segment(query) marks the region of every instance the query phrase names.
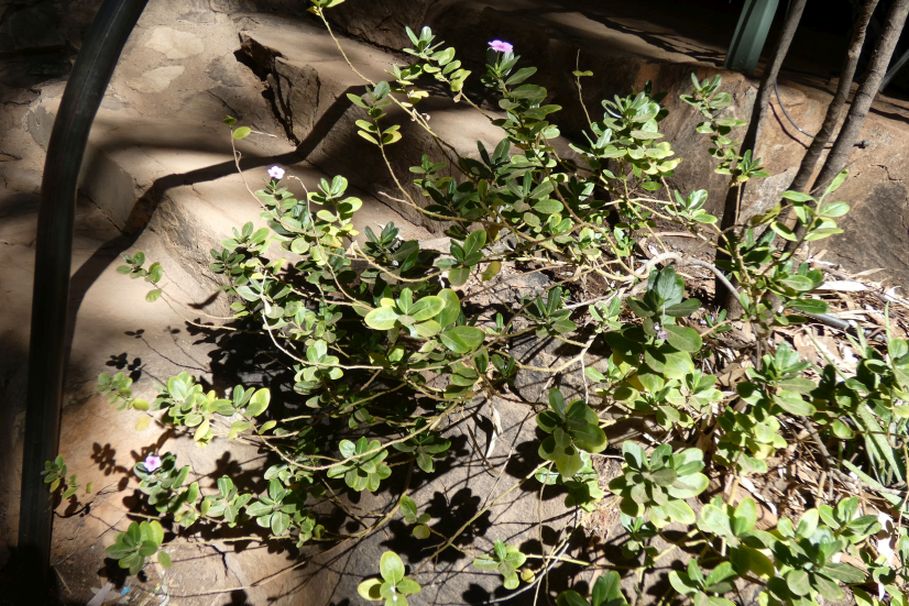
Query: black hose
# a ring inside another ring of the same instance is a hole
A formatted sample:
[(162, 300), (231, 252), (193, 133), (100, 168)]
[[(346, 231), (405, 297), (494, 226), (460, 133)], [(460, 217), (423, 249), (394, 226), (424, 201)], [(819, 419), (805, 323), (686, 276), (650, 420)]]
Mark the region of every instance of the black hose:
[(33, 586), (35, 591), (45, 588), (49, 565), (53, 513), (48, 491), (41, 478), (44, 462), (55, 458), (58, 449), (64, 373), (67, 359), (65, 337), (67, 333), (70, 272), (77, 182), (90, 129), (124, 45), (147, 4), (147, 0), (105, 0), (86, 35), (65, 90), (54, 124), (48, 147), (42, 183), (37, 235), (28, 372), (28, 387), (19, 532), (17, 551), (21, 561), (30, 564), (22, 569), (41, 583)]

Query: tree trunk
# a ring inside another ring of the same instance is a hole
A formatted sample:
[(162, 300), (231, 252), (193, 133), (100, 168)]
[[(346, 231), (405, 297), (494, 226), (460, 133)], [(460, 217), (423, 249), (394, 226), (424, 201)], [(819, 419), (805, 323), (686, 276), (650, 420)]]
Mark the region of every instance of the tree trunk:
[[(874, 48), (867, 75), (855, 94), (845, 121), (836, 139), (814, 184), (814, 189), (825, 187), (846, 165), (852, 148), (860, 133), (863, 123), (878, 92), (909, 14), (909, 0), (894, 0), (884, 21), (885, 25), (883, 33), (878, 39)], [(804, 225), (799, 224), (796, 230), (797, 240), (786, 244), (786, 250), (792, 251), (805, 233)]]
[(841, 71), (837, 88), (828, 108), (822, 125), (802, 159), (799, 169), (788, 189), (798, 191), (804, 191), (809, 188), (811, 178), (824, 149), (831, 139), (842, 117), (854, 78), (870, 21), (880, 0), (866, 0), (856, 16), (847, 53)]
[[(754, 150), (758, 137), (762, 121), (769, 105), (770, 95), (795, 34), (806, 4), (808, 0), (794, 0), (791, 4), (784, 23), (771, 52), (771, 60), (761, 80), (753, 108), (748, 128), (739, 150), (740, 157), (746, 150)], [(733, 181), (727, 192), (721, 222), (721, 228), (728, 241), (732, 239), (731, 228), (737, 224), (740, 212), (739, 203), (745, 192), (745, 183), (737, 184)], [(734, 303), (733, 294), (718, 278), (715, 282), (716, 303), (729, 310)], [(729, 262), (728, 254), (717, 250), (717, 264), (722, 265)], [(726, 244), (721, 237), (720, 245)]]
[(825, 186), (845, 167), (852, 147), (860, 132), (863, 122), (869, 111), (873, 100), (878, 92), (909, 14), (909, 0), (894, 0), (889, 13), (884, 21), (885, 28), (874, 49), (871, 59), (868, 74), (856, 93), (844, 123), (816, 181), (816, 186)]

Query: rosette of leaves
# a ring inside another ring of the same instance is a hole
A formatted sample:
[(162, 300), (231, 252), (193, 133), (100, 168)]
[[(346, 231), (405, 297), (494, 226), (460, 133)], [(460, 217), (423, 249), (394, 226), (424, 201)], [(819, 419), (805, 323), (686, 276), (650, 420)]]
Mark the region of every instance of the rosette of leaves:
[[(315, 215), (316, 220), (313, 224), (317, 231), (319, 244), (333, 250), (341, 247), (358, 235), (358, 231), (354, 228), (352, 221), (353, 216), (362, 206), (362, 200), (358, 197), (346, 195), (348, 187), (348, 181), (344, 176), (336, 175), (330, 180), (320, 179), (317, 190), (309, 192), (308, 197), (312, 211)], [(300, 253), (291, 245), (291, 252)]]
[[(436, 431), (421, 431), (404, 442), (397, 442), (393, 444), (393, 448), (398, 451), (408, 453), (414, 456), (417, 466), (426, 473), (431, 473), (435, 472), (434, 459), (448, 451), (451, 445), (450, 440), (442, 438)], [(415, 427), (415, 431), (426, 426), (426, 420), (420, 419)]]
[(565, 297), (568, 293), (560, 287), (554, 287), (547, 292), (545, 298), (538, 296), (525, 304), (528, 319), (536, 325), (536, 337), (543, 338), (548, 336), (568, 334), (574, 332), (577, 328), (576, 323), (571, 320), (571, 310), (565, 307)]
[(358, 585), (357, 592), (363, 598), (369, 601), (384, 602), (384, 606), (408, 606), (408, 597), (419, 593), (421, 588), (418, 583), (406, 575), (405, 567), (400, 557), (392, 551), (386, 551), (381, 555), (379, 567), (380, 578), (373, 578), (365, 580)]
[(643, 557), (644, 565), (653, 566), (659, 556), (659, 550), (654, 544), (654, 540), (659, 534), (659, 529), (651, 522), (642, 517), (630, 516), (621, 512), (620, 522), (628, 538), (622, 546), (622, 551), (625, 556), (633, 558)]
[[(413, 46), (412, 48), (404, 48), (403, 52), (420, 60), (402, 68), (395, 66), (393, 72), (398, 82), (403, 84), (410, 85), (422, 75), (431, 75), (438, 81), (448, 85), (452, 93), (459, 94), (471, 72), (463, 68), (461, 61), (455, 58), (456, 50), (452, 47), (443, 47), (444, 42), (440, 41), (436, 42), (435, 36), (429, 26), (424, 26), (417, 35), (410, 27), (405, 27), (405, 32)], [(408, 100), (423, 99), (428, 93), (421, 91), (415, 94), (406, 89), (408, 93)]]
[(756, 407), (742, 414), (732, 409), (725, 410), (716, 421), (722, 432), (717, 443), (717, 460), (726, 465), (734, 466), (746, 473), (766, 473), (768, 468), (766, 461), (781, 449), (786, 447), (788, 443), (782, 434), (782, 427), (778, 418), (763, 407)]
[(702, 450), (695, 448), (687, 448), (675, 453), (670, 444), (661, 444), (649, 456), (641, 445), (632, 441), (625, 441), (622, 446), (624, 462), (621, 475), (610, 482), (609, 488), (620, 497), (621, 512), (634, 517), (642, 516), (659, 528), (673, 522), (690, 525), (695, 522), (695, 513), (685, 500), (698, 496), (707, 488), (709, 480), (701, 471), (704, 467)]
[[(338, 381), (344, 376), (339, 357), (328, 353), (328, 344), (322, 340), (316, 340), (307, 346), (305, 360), (300, 361), (294, 380), (294, 391), (304, 395), (312, 394), (327, 383)], [(316, 396), (307, 400), (307, 405), (315, 407), (320, 399)]]
[[(692, 426), (695, 418), (710, 412), (712, 405), (721, 399), (722, 394), (714, 388), (715, 377), (697, 372), (692, 356), (700, 351), (703, 341), (697, 330), (676, 323), (677, 319), (694, 313), (699, 307), (697, 299), (684, 299), (684, 282), (670, 266), (650, 273), (645, 293), (640, 299), (628, 299), (629, 308), (641, 319), (641, 326), (630, 325), (606, 334), (606, 339), (612, 350), (607, 369), (609, 380), (603, 390), (604, 394), (624, 404), (639, 414), (653, 416), (664, 429)], [(600, 382), (607, 377), (598, 371), (591, 371), (590, 375)]]
[(745, 498), (735, 506), (726, 503), (719, 497), (715, 497), (711, 502), (703, 506), (699, 514), (697, 526), (703, 533), (711, 535), (720, 540), (727, 550), (728, 562), (739, 576), (752, 575), (761, 578), (768, 578), (774, 574), (774, 564), (768, 556), (766, 547), (772, 540), (771, 534), (757, 528), (758, 506), (752, 498)]
[(599, 426), (599, 417), (584, 401), (579, 399), (566, 404), (564, 397), (558, 389), (551, 389), (548, 396), (549, 408), (536, 416), (538, 427), (548, 435), (542, 440), (538, 449), (539, 455), (545, 460), (554, 462), (559, 474), (563, 480), (576, 475), (584, 466), (583, 453), (596, 453), (605, 449), (607, 442), (605, 433)]
[(701, 337), (695, 329), (675, 324), (678, 318), (687, 317), (700, 308), (700, 302), (696, 299), (685, 299), (685, 282), (670, 266), (653, 271), (649, 274), (645, 294), (639, 299), (631, 298), (627, 300), (629, 308), (642, 320), (642, 326), (646, 335), (652, 338), (658, 338), (667, 342), (678, 351), (695, 353), (700, 350), (702, 343)]
[(880, 528), (874, 516), (856, 516), (858, 501), (854, 500), (835, 510), (829, 506), (822, 516), (820, 509), (811, 509), (805, 512), (795, 525), (789, 518), (781, 518), (771, 535), (769, 547), (774, 557), (775, 576), (768, 580), (766, 590), (768, 604), (791, 604), (795, 606), (806, 606), (817, 604), (819, 597), (832, 602), (843, 600), (846, 596), (843, 586), (864, 584), (869, 576), (865, 571), (839, 558), (854, 545), (859, 543)]
[(502, 576), (504, 588), (511, 590), (516, 589), (520, 582), (519, 571), (528, 557), (517, 548), (498, 540), (494, 544), (492, 552), (487, 555), (474, 559), (473, 564), (478, 570), (496, 572)]
[(144, 462), (137, 463), (134, 468), (135, 475), (140, 479), (139, 490), (148, 497), (146, 501), (160, 513), (173, 515), (175, 523), (184, 527), (192, 525), (198, 518), (199, 514), (196, 505), (200, 497), (200, 491), (198, 482), (193, 482), (187, 486), (186, 482), (190, 472), (190, 466), (177, 467), (176, 456), (172, 453), (161, 454), (161, 465), (152, 471), (147, 470)]
[(294, 518), (299, 513), (299, 508), (292, 492), (277, 478), (269, 480), (267, 491), (246, 505), (246, 513), (255, 520), (257, 525), (270, 530), (274, 536), (280, 537), (286, 535)]
[(815, 382), (802, 375), (809, 365), (785, 343), (779, 345), (773, 353), (763, 355), (760, 368), (749, 368), (745, 370), (747, 380), (737, 384), (736, 388), (739, 398), (749, 406), (742, 413), (730, 407), (720, 416), (718, 423), (724, 429), (718, 445), (721, 459), (728, 463), (737, 465), (746, 472), (766, 472), (766, 459), (787, 444), (780, 432), (781, 425), (777, 416), (784, 413), (800, 417), (810, 417), (815, 414), (817, 408), (806, 397), (816, 386)]
[(124, 256), (125, 263), (117, 267), (117, 272), (127, 275), (133, 279), (141, 278), (154, 287), (154, 288), (145, 295), (148, 302), (154, 302), (160, 297), (163, 291), (158, 286), (164, 274), (163, 269), (160, 263), (156, 262), (151, 263), (147, 269), (143, 267), (146, 259), (143, 252), (139, 251), (131, 255)]
[(143, 568), (148, 558), (157, 554), (157, 560), (163, 567), (170, 567), (171, 559), (168, 553), (160, 549), (164, 539), (164, 529), (156, 519), (150, 521), (132, 522), (126, 531), (118, 533), (114, 543), (107, 548), (106, 552), (109, 556), (117, 561), (120, 567), (128, 570), (130, 574), (135, 575)]
[(453, 240), (450, 244), (450, 258), (439, 259), (435, 265), (441, 269), (447, 270), (447, 277), (452, 286), (461, 286), (466, 283), (472, 270), (484, 260), (483, 249), (486, 243), (487, 233), (483, 228), (469, 233), (461, 244)]
[[(424, 275), (430, 268), (433, 254), (429, 252), (421, 250), (419, 243), (414, 240), (402, 240), (399, 236), (399, 230), (392, 222), (385, 224), (381, 231), (377, 235), (369, 226), (364, 229), (366, 240), (363, 245), (363, 250), (381, 270), (374, 267), (365, 268), (360, 275), (360, 279), (367, 284), (375, 284), (379, 278), (390, 283), (394, 283), (395, 276), (416, 277)], [(411, 283), (414, 288), (421, 288), (419, 284), (415, 285)]]
[(100, 373), (97, 380), (97, 392), (115, 405), (118, 410), (126, 410), (131, 409), (143, 411), (147, 411), (150, 406), (146, 400), (132, 397), (132, 387), (133, 380), (125, 373), (121, 371), (112, 375), (107, 373)]
[(382, 480), (387, 479), (391, 474), (391, 469), (384, 461), (389, 453), (378, 440), (370, 440), (362, 435), (355, 443), (349, 440), (340, 440), (339, 449), (343, 460), (328, 469), (327, 474), (329, 478), (343, 478), (347, 486), (358, 492), (365, 490), (376, 492)]
[[(61, 488), (63, 489), (60, 493), (60, 498), (65, 500), (76, 495), (79, 489), (79, 485), (76, 474), (71, 474), (67, 477), (68, 469), (65, 461), (63, 455), (57, 455), (53, 461), (45, 461), (43, 470), (41, 474), (45, 484), (49, 485), (49, 490), (52, 494), (58, 492)], [(86, 492), (90, 491), (90, 487), (86, 487)]]
[(243, 413), (244, 419), (233, 421), (228, 432), (228, 439), (235, 439), (242, 433), (255, 427), (260, 435), (276, 426), (277, 421), (272, 420), (256, 425), (255, 418), (263, 414), (267, 409), (270, 403), (271, 394), (269, 388), (245, 388), (237, 384), (231, 392), (231, 403), (234, 409)]
[(598, 159), (617, 160), (630, 168), (634, 177), (645, 178), (644, 189), (653, 189), (652, 184), (660, 177), (669, 175), (682, 160), (675, 158), (669, 142), (657, 141), (662, 138), (658, 125), (667, 113), (647, 91), (641, 91), (637, 95), (625, 97), (615, 96), (613, 100), (602, 100), (604, 115), (602, 121), (591, 126), (593, 134), (588, 140)]
[(621, 576), (616, 571), (609, 571), (599, 576), (590, 591), (590, 600), (585, 598), (575, 590), (567, 590), (560, 593), (557, 599), (557, 606), (628, 606), (628, 602), (621, 589)]
[(409, 288), (403, 288), (397, 300), (385, 297), (381, 298), (379, 306), (368, 313), (364, 320), (367, 326), (374, 330), (387, 331), (396, 328), (403, 328), (407, 330), (411, 337), (427, 339), (437, 335), (441, 330), (442, 326), (435, 318), (441, 313), (445, 306), (445, 300), (435, 294), (422, 297), (414, 302), (413, 291)]
[(815, 411), (814, 407), (802, 397), (814, 387), (815, 383), (802, 374), (809, 367), (809, 363), (801, 359), (798, 353), (785, 343), (781, 343), (772, 354), (763, 355), (760, 369), (748, 368), (745, 373), (750, 382), (740, 383), (739, 395), (752, 403), (756, 396), (765, 399), (785, 412), (797, 416), (811, 416)]
[(721, 596), (735, 589), (734, 582), (737, 575), (731, 564), (724, 561), (705, 574), (697, 559), (690, 559), (684, 572), (675, 570), (669, 572), (669, 581), (673, 589), (680, 595), (690, 598), (696, 606), (735, 606), (734, 602)]
[(174, 425), (193, 429), (193, 439), (201, 444), (209, 443), (214, 437), (211, 421), (214, 413), (228, 418), (236, 412), (230, 399), (218, 398), (213, 389), (207, 392), (185, 371), (180, 374), (169, 378), (165, 390), (155, 399), (155, 407), (164, 410)]
[(200, 508), (201, 515), (213, 518), (222, 518), (227, 525), (232, 528), (236, 526), (239, 516), (249, 502), (253, 498), (252, 494), (246, 493), (240, 494), (232, 479), (228, 476), (221, 476), (217, 481), (218, 494), (208, 495), (203, 498)]
[(701, 224), (711, 225), (717, 222), (717, 217), (704, 210), (708, 195), (707, 191), (703, 189), (698, 189), (684, 196), (677, 190), (673, 192), (674, 201), (674, 205), (669, 205), (668, 211), (678, 217), (686, 221)]

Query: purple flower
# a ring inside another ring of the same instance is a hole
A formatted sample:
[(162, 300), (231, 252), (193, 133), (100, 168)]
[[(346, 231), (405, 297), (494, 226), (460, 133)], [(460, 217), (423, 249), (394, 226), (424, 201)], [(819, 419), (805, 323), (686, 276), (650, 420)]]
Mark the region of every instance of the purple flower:
[(149, 454), (143, 461), (144, 466), (149, 473), (153, 472), (160, 468), (162, 464), (162, 458), (154, 454)]
[(661, 325), (657, 323), (658, 324), (654, 324), (654, 329), (657, 338), (664, 341), (668, 339), (668, 333)]
[(279, 166), (275, 165), (268, 169), (268, 176), (272, 179), (278, 181), (282, 179), (285, 174), (285, 170)]
[(488, 43), (489, 48), (496, 52), (507, 53), (513, 53), (513, 45), (508, 42), (496, 39)]

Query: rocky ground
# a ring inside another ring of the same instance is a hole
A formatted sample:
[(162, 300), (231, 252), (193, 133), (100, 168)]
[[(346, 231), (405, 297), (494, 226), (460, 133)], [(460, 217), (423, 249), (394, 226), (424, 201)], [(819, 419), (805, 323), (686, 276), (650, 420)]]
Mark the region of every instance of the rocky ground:
[[(368, 202), (359, 216), (365, 225), (395, 221), (409, 238), (431, 240), (433, 227), (411, 209), (389, 206), (387, 173), (370, 148), (355, 136), (351, 123), (355, 116), (343, 94), (361, 84), (338, 57), (330, 39), (291, 2), (164, 0), (150, 3), (125, 52), (97, 118), (85, 163), (74, 250), (72, 311), (74, 317), (61, 450), (82, 482), (92, 482), (98, 496), (55, 522), (54, 561), (65, 600), (74, 604), (86, 603), (107, 582), (124, 580), (102, 554), (115, 529), (124, 529), (134, 489), (126, 480), (129, 468), (148, 453), (166, 448), (188, 458), (200, 474), (233, 471), (255, 455), (213, 445), (203, 451), (154, 427), (134, 428), (135, 419), (93, 396), (94, 379), (100, 371), (126, 370), (139, 379), (139, 389), (150, 394), (156, 382), (184, 369), (217, 385), (228, 385), (236, 373), (213, 354), (214, 345), (185, 323), (225, 311), (207, 267), (208, 252), (233, 226), (258, 217), (258, 207), (244, 181), (256, 187), (270, 164), (282, 164), (309, 184), (323, 174), (345, 174)], [(681, 36), (628, 12), (610, 12), (596, 3), (542, 2), (536, 0), (373, 3), (351, 0), (335, 16), (338, 28), (356, 38), (344, 41), (352, 60), (369, 76), (379, 77), (403, 42), (403, 26), (428, 24), (461, 48), (468, 61), (480, 61), (487, 39), (506, 38), (533, 64), (565, 109), (565, 132), (570, 137), (581, 121), (569, 73), (581, 48), (580, 65), (598, 73), (584, 85), (588, 100), (629, 91), (651, 80), (656, 90), (668, 91), (666, 132), (685, 161), (675, 178), (680, 189), (709, 186), (718, 205), (723, 184), (692, 131), (697, 119), (676, 101), (692, 70), (702, 77), (717, 72), (722, 42)], [(0, 565), (15, 534), (35, 221), (44, 150), (72, 55), (95, 3), (72, 1), (61, 20), (57, 2), (0, 2), (0, 133), (0, 348), (0, 455), (7, 463), (0, 480)], [(378, 551), (398, 542), (393, 529), (365, 545), (343, 545), (300, 569), (288, 555), (206, 539), (178, 541), (172, 570), (153, 569), (145, 582), (127, 579), (129, 604), (297, 604), (352, 604), (355, 582), (373, 570)], [(884, 96), (869, 119), (841, 196), (855, 205), (844, 235), (830, 244), (829, 257), (855, 270), (882, 267), (891, 283), (909, 285), (909, 192), (909, 156), (902, 142), (909, 132), (909, 103)], [(793, 126), (812, 133), (819, 126), (832, 86), (825, 78), (793, 76), (783, 82), (759, 152), (773, 175), (752, 192), (757, 210), (789, 182), (808, 139)], [(422, 490), (435, 504), (437, 517), (468, 518), (497, 479), (488, 473), (488, 434), (479, 428), (461, 435), (467, 463)], [(138, 249), (163, 262), (182, 306), (146, 305), (143, 285), (115, 274), (118, 256)], [(489, 125), (462, 107), (436, 99), (428, 105), (434, 129), (462, 150), (495, 136)], [(482, 582), (474, 588), (447, 585), (448, 576), (465, 563), (444, 561), (424, 583), (435, 587), (433, 603), (483, 602), (491, 597)], [(240, 143), (242, 173), (236, 168), (223, 118), (229, 113), (262, 133)], [(725, 73), (726, 87), (735, 95), (737, 115), (747, 117), (755, 83), (739, 74)], [(497, 523), (526, 524), (540, 514), (508, 501), (493, 511)], [(502, 412), (507, 427), (495, 456), (506, 457), (522, 430), (519, 410)], [(402, 148), (392, 161), (401, 169), (418, 160), (424, 142)]]

